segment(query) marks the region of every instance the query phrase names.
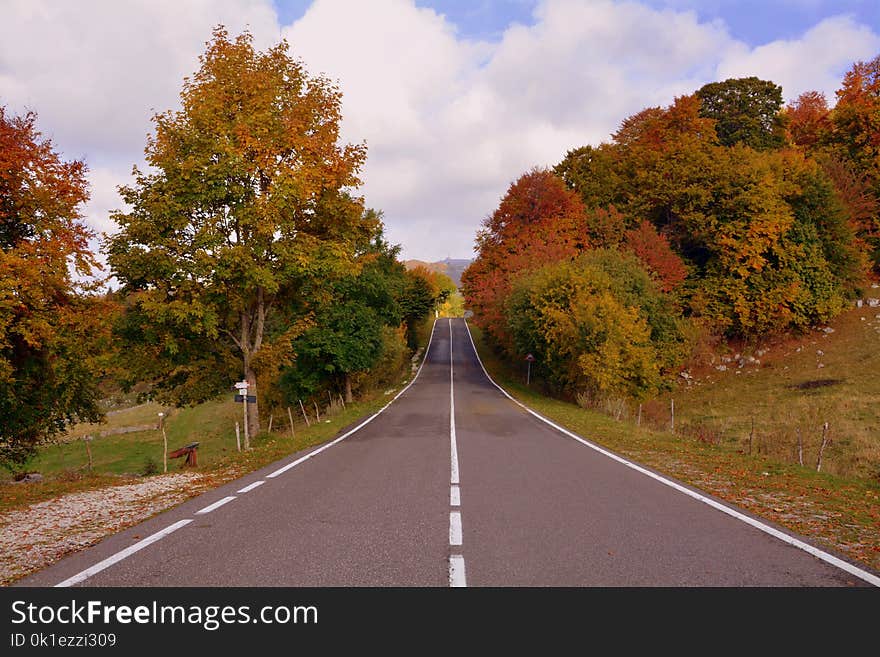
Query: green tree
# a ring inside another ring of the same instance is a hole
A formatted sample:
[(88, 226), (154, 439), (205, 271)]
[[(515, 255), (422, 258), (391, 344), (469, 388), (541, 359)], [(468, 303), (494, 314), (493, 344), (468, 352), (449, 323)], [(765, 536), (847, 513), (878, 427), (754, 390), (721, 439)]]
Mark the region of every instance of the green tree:
[(715, 120), (717, 134), (721, 144), (727, 146), (742, 143), (758, 150), (778, 148), (785, 144), (785, 120), (780, 111), (783, 107), (782, 88), (772, 82), (753, 77), (747, 77), (706, 84), (695, 93), (701, 101), (701, 116)]
[[(273, 373), (292, 358), (291, 341), (305, 329), (313, 304), (321, 302), (324, 282), (347, 274), (355, 264), (355, 247), (375, 232), (375, 218), (363, 212), (362, 201), (347, 192), (359, 184), (357, 176), (365, 157), (365, 146), (338, 146), (341, 94), (326, 78), (309, 76), (301, 63), (289, 56), (286, 41), (264, 52), (255, 52), (249, 32), (232, 39), (218, 26), (194, 76), (184, 80), (180, 110), (155, 115), (155, 135), (149, 138), (145, 153), (151, 172), (134, 171), (135, 183), (119, 190), (132, 211), (113, 214), (120, 229), (106, 244), (110, 265), (128, 295), (128, 311), (118, 330), (131, 347), (126, 354), (139, 357), (135, 371), (154, 381), (160, 394), (177, 403), (199, 402), (227, 388), (236, 375), (245, 377), (255, 395), (259, 374)], [(252, 404), (248, 424), (253, 433), (260, 431), (258, 404)]]
[(330, 292), (322, 306), (315, 312), (313, 325), (292, 342), (296, 361), (284, 370), (281, 386), (287, 391), (288, 402), (312, 395), (327, 387), (344, 390), (346, 403), (352, 401), (352, 380), (354, 375), (371, 369), (382, 357), (384, 328), (398, 326), (404, 318), (400, 300), (408, 284), (404, 266), (396, 260), (400, 248), (389, 246), (378, 233), (367, 252), (360, 256), (360, 266), (357, 272), (332, 282)]
[(78, 161), (63, 161), (48, 140), (36, 129), (36, 115), (8, 116), (4, 107), (0, 107), (0, 464), (11, 470), (20, 469), (35, 452), (39, 444), (75, 421), (98, 421), (103, 417), (98, 405), (97, 379), (92, 360), (105, 338), (104, 311), (100, 301), (89, 294), (91, 286), (82, 282), (94, 273), (95, 261), (87, 242), (94, 236), (83, 221), (81, 210), (88, 197), (85, 163)]

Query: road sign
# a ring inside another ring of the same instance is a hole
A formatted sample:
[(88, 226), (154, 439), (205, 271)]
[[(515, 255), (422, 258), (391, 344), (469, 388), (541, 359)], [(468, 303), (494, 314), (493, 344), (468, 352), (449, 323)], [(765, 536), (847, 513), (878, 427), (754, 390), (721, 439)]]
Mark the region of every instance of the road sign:
[(242, 381), (240, 382), (236, 382), (234, 385), (235, 388), (240, 390), (245, 389), (245, 390), (249, 387), (249, 383), (246, 381)]
[(525, 358), (528, 364), (527, 377), (527, 385), (530, 385), (530, 375), (531, 363), (535, 361), (535, 358), (530, 352)]
[[(245, 396), (240, 394), (236, 394), (234, 398), (234, 402), (244, 402)], [(247, 395), (247, 403), (256, 403), (257, 399), (255, 395)]]

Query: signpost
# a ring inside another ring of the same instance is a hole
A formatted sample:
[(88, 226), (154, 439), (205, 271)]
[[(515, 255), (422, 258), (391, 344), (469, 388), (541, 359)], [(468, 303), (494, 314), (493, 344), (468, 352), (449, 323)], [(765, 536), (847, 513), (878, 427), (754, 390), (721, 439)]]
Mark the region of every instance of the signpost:
[(535, 357), (530, 353), (526, 356), (525, 360), (526, 360), (528, 364), (527, 375), (527, 385), (530, 385), (530, 373), (531, 363), (535, 361)]
[(256, 396), (247, 395), (247, 390), (249, 386), (248, 380), (244, 380), (235, 384), (235, 388), (239, 390), (239, 394), (235, 396), (235, 402), (243, 402), (244, 416), (244, 447), (246, 451), (249, 450), (249, 437), (248, 414), (248, 402), (256, 403)]

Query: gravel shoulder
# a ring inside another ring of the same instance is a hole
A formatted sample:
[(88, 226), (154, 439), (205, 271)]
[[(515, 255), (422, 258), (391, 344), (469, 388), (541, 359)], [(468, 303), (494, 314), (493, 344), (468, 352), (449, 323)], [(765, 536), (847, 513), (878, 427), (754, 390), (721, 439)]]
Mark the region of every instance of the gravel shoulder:
[(191, 497), (217, 485), (217, 477), (191, 472), (182, 472), (150, 477), (142, 481), (69, 494), (0, 514), (0, 584), (6, 585), (28, 574), (44, 568), (70, 553), (95, 544), (107, 536), (134, 525)]

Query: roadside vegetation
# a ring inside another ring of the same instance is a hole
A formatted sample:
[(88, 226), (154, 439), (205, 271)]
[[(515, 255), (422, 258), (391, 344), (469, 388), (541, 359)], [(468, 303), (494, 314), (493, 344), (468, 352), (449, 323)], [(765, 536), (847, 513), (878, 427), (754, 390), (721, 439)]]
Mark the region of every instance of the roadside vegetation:
[[(456, 285), (443, 273), (403, 266), (398, 247), (385, 241), (382, 215), (357, 194), (366, 145), (340, 143), (341, 92), (329, 79), (309, 74), (284, 43), (256, 52), (250, 33), (231, 37), (221, 25), (207, 46), (197, 71), (182, 83), (180, 110), (156, 113), (145, 150), (148, 171), (134, 170), (132, 182), (119, 190), (128, 209), (110, 214), (118, 229), (99, 243), (108, 265), (102, 270), (91, 247), (99, 238), (86, 226), (82, 212), (89, 195), (85, 162), (63, 160), (37, 128), (37, 115), (11, 116), (0, 106), (0, 428), (3, 506), (163, 471), (164, 440), (159, 424), (160, 411), (170, 451), (198, 441), (198, 471), (223, 477), (324, 440), (356, 418), (384, 404), (386, 394), (411, 374), (434, 316), (447, 305)], [(248, 405), (233, 401), (233, 384), (247, 382)]]
[[(478, 234), (476, 259), (461, 277), (466, 309), (472, 310), (485, 362), (522, 400), (596, 441), (839, 548), (877, 568), (880, 530), (880, 414), (877, 410), (880, 326), (880, 167), (875, 146), (880, 138), (880, 59), (854, 63), (841, 82), (833, 108), (819, 92), (808, 92), (786, 107), (779, 85), (753, 77), (711, 83), (665, 107), (648, 108), (623, 120), (609, 142), (573, 148), (553, 169), (531, 169), (513, 182)], [(531, 386), (525, 388), (526, 356), (531, 362)]]
[[(760, 398), (764, 432), (769, 432), (773, 417), (782, 425), (790, 407), (788, 383), (775, 369), (758, 370), (751, 375), (733, 375), (714, 384), (706, 383), (676, 397), (677, 411), (684, 425), (681, 430), (670, 431), (667, 405), (665, 417), (659, 411), (651, 422), (644, 413), (639, 423), (635, 413), (621, 416), (548, 395), (545, 382), (532, 379), (531, 385), (525, 385), (525, 363), (509, 360), (491, 348), (479, 327), (470, 326), (480, 357), (492, 377), (517, 399), (577, 434), (615, 452), (750, 511), (874, 569), (880, 571), (880, 482), (876, 478), (833, 474), (835, 463), (848, 460), (849, 441), (843, 439), (849, 426), (876, 436), (877, 411), (866, 417), (863, 411), (878, 394), (854, 381), (848, 391), (855, 392), (854, 404), (837, 411), (834, 416), (840, 443), (825, 454), (825, 466), (820, 473), (814, 469), (819, 437), (813, 434), (806, 449), (808, 458), (804, 467), (791, 460), (788, 440), (784, 446), (789, 458), (781, 459), (775, 449), (754, 446), (751, 455), (747, 449), (752, 403)], [(848, 317), (841, 318), (841, 341), (831, 348), (836, 334), (823, 341), (835, 355), (836, 367), (845, 372), (860, 352), (849, 351), (856, 345), (863, 350), (878, 337), (863, 335)], [(707, 440), (706, 436), (687, 427), (708, 408), (728, 414), (731, 419), (722, 440)], [(836, 409), (842, 392), (820, 387), (806, 402), (813, 407)], [(815, 363), (791, 364), (793, 381), (813, 374)], [(772, 437), (766, 433), (762, 444), (770, 444)], [(806, 417), (826, 417), (817, 413)], [(802, 343), (810, 345), (812, 336)], [(876, 459), (876, 440), (872, 452)]]

